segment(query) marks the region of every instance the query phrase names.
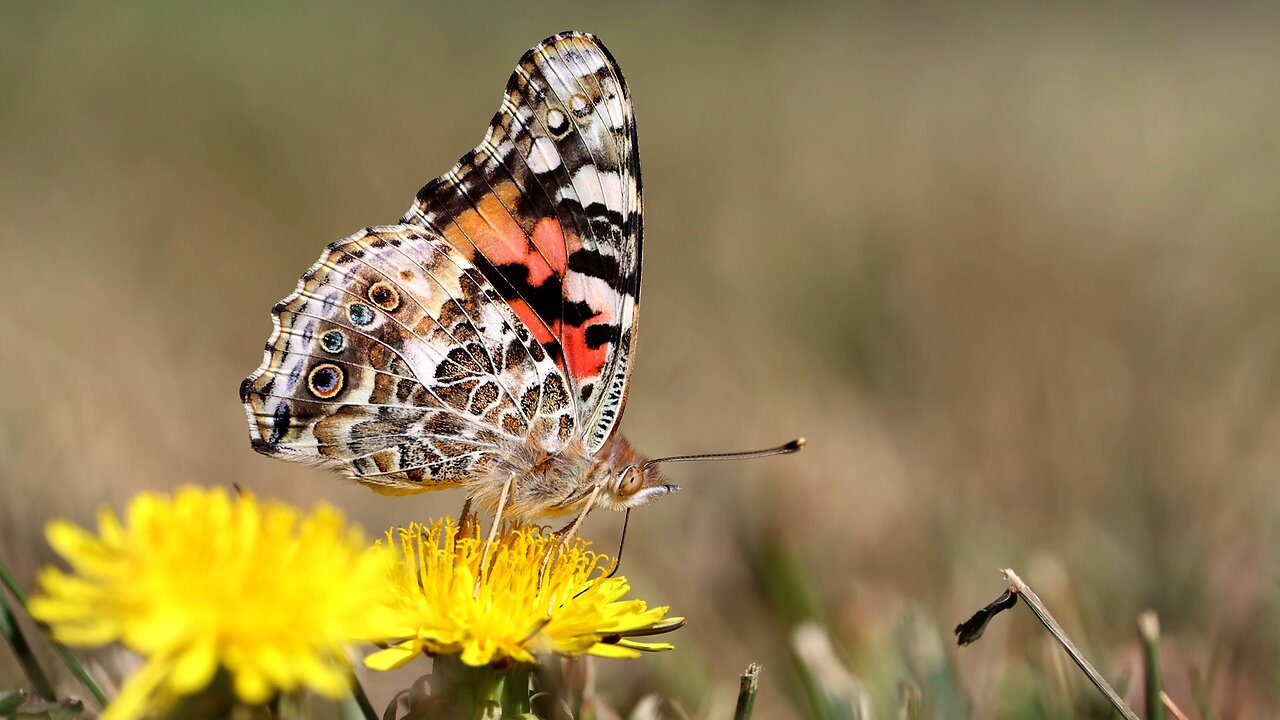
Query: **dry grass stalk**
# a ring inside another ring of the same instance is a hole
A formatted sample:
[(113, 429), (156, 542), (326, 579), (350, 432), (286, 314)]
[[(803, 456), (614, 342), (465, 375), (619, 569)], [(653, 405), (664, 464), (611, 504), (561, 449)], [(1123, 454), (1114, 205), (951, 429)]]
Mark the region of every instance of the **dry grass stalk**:
[(1021, 598), (1092, 683), (1126, 720), (1139, 720), (1138, 716), (1119, 696), (1097, 669), (1089, 662), (1037, 596), (1012, 569), (1003, 569), (1003, 573), (1009, 584), (1008, 589), (996, 600), (977, 612), (967, 621), (957, 626), (955, 630), (959, 644), (966, 645), (980, 638), (992, 616), (1014, 606), (1017, 598)]

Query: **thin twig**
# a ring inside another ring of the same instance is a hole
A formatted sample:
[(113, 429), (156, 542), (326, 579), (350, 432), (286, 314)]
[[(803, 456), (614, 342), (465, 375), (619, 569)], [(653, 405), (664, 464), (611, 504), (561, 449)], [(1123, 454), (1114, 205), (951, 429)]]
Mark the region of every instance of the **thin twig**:
[(735, 720), (747, 720), (751, 717), (758, 688), (759, 676), (763, 666), (753, 662), (741, 676), (740, 681), (740, 690), (734, 716)]
[[(90, 676), (76, 657), (62, 644), (54, 640), (46, 625), (42, 623), (36, 623), (45, 634), (46, 638), (66, 666), (79, 681), (94, 697), (101, 708), (105, 709), (109, 703), (109, 699)], [(27, 596), (3, 562), (0, 562), (0, 579), (25, 611), (28, 604)]]
[(1188, 716), (1181, 709), (1172, 699), (1168, 694), (1162, 691), (1159, 695), (1164, 708), (1177, 720), (1190, 720)]
[(1126, 720), (1139, 720), (1138, 716), (1129, 708), (1097, 670), (1092, 666), (1049, 612), (1037, 595), (1022, 581), (1012, 569), (1006, 569), (1002, 571), (1009, 582), (1009, 588), (1023, 599), (1036, 617), (1049, 631), (1094, 685)]

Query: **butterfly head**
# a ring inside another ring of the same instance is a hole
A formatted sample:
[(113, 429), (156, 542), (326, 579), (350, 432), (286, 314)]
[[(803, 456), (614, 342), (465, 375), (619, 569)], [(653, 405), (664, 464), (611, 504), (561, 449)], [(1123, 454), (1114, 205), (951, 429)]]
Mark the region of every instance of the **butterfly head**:
[(622, 509), (644, 505), (661, 495), (680, 490), (679, 486), (667, 482), (656, 466), (645, 463), (626, 466), (609, 486), (610, 499), (615, 507)]
[(658, 467), (636, 452), (621, 435), (615, 434), (608, 442), (602, 452), (604, 460), (600, 467), (605, 479), (604, 490), (599, 500), (602, 505), (617, 510), (623, 510), (648, 503), (662, 495), (677, 491), (679, 487), (666, 481)]

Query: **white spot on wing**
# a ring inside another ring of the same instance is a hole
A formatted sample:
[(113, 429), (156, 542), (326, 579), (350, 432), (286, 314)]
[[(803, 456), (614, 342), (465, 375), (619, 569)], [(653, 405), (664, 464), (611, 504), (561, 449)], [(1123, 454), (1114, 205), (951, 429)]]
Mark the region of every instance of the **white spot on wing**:
[(567, 119), (563, 112), (556, 108), (551, 108), (546, 115), (547, 128), (556, 136), (560, 138), (568, 129)]
[(611, 78), (607, 78), (600, 83), (604, 99), (603, 106), (610, 127), (615, 130), (621, 130), (625, 128), (626, 122), (626, 110), (617, 83)]
[(528, 165), (533, 172), (541, 174), (556, 169), (561, 164), (561, 159), (554, 142), (546, 137), (539, 137), (533, 142), (528, 159)]
[(604, 70), (606, 66), (605, 58), (599, 53), (592, 50), (586, 50), (576, 53), (581, 62), (592, 72), (598, 72)]
[(616, 320), (616, 307), (618, 303), (618, 292), (612, 288), (607, 280), (578, 273), (571, 276), (569, 280), (576, 294), (594, 310), (600, 313), (592, 322), (612, 322)]
[(601, 203), (611, 210), (622, 211), (623, 207), (622, 179), (617, 173), (610, 171), (601, 171), (592, 165), (585, 165), (577, 171), (573, 178), (573, 186), (580, 203), (584, 206), (594, 203)]

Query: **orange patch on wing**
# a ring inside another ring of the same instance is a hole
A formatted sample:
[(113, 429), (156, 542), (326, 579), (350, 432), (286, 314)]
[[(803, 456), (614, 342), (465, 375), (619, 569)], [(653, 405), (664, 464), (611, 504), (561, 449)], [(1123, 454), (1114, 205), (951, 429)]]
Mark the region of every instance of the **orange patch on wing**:
[(533, 241), (554, 270), (558, 275), (563, 276), (567, 265), (567, 252), (566, 239), (558, 219), (551, 217), (545, 217), (536, 224), (533, 233)]
[(483, 196), (478, 203), (475, 211), (469, 212), (458, 218), (459, 224), (480, 252), (494, 265), (518, 264), (528, 268), (528, 281), (535, 286), (543, 285), (552, 274), (563, 274), (565, 265), (563, 239), (559, 235), (557, 222), (553, 236), (542, 229), (546, 218), (535, 228), (533, 240), (528, 236), (497, 195), (491, 193)]
[(607, 360), (610, 345), (603, 345), (597, 348), (591, 348), (586, 341), (586, 330), (590, 325), (579, 327), (566, 326), (560, 338), (564, 351), (566, 364), (573, 377), (580, 382), (586, 379), (592, 379), (598, 377), (601, 373)]

